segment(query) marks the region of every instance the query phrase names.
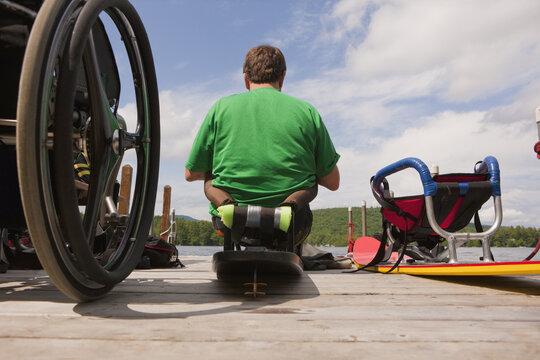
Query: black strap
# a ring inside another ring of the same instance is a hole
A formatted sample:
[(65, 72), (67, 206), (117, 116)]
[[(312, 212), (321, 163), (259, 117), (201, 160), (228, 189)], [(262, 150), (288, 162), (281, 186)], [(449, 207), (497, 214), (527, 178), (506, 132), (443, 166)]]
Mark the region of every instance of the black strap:
[(384, 224), (386, 224), (383, 219), (383, 232), (379, 247), (374, 257), (369, 263), (358, 268), (352, 271), (345, 271), (348, 273), (353, 273), (373, 266), (377, 264), (383, 260), (385, 255), (385, 250), (386, 244), (388, 237), (386, 229)]
[(235, 206), (233, 217), (233, 224), (231, 230), (231, 238), (234, 244), (238, 245), (241, 237), (244, 232), (246, 220), (247, 212), (248, 207), (243, 207)]
[[(391, 272), (399, 266), (404, 257), (408, 243), (408, 232), (406, 227), (406, 231), (401, 231), (400, 229), (402, 244), (402, 248), (400, 252), (400, 254), (396, 262), (391, 269), (386, 272), (386, 274), (390, 273)], [(407, 224), (406, 222), (406, 226), (407, 228)]]
[[(294, 252), (295, 250), (296, 240), (295, 217), (295, 213), (293, 209), (291, 216), (291, 221), (290, 226), (287, 233), (287, 248), (286, 250), (290, 252)], [(301, 247), (299, 246), (296, 250), (297, 251), (297, 255), (301, 256)], [(277, 242), (276, 245), (277, 247)]]
[[(351, 271), (347, 271), (347, 273), (353, 273), (376, 265), (384, 259), (386, 251), (386, 243), (388, 238), (387, 227), (392, 225), (391, 224), (383, 220), (383, 234), (380, 243), (379, 247), (376, 254), (372, 260), (367, 264), (357, 268), (357, 269)], [(404, 257), (408, 243), (408, 235), (407, 223), (405, 220), (406, 226), (406, 231), (400, 231), (402, 243), (403, 245), (400, 251), (400, 254), (396, 262), (391, 269), (386, 272), (386, 274), (391, 272), (399, 266)]]
[(480, 233), (481, 232), (483, 232), (483, 227), (480, 220), (478, 211), (476, 211), (474, 215), (474, 223), (476, 231)]
[(260, 215), (260, 230), (262, 239), (266, 241), (271, 241), (274, 237), (274, 222), (275, 208), (268, 208), (262, 207)]

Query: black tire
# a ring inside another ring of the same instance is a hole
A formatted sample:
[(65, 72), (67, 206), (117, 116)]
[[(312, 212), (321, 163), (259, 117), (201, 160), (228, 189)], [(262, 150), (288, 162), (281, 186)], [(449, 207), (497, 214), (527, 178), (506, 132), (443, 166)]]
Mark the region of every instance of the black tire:
[[(46, 0), (40, 10), (32, 29), (23, 64), (17, 113), (17, 154), (19, 181), (26, 220), (35, 249), (43, 266), (56, 286), (65, 294), (76, 301), (86, 301), (100, 298), (131, 273), (139, 261), (152, 223), (159, 168), (159, 108), (157, 84), (150, 45), (142, 21), (127, 0)], [(100, 66), (93, 51), (91, 32), (100, 14), (104, 12), (109, 16), (123, 39), (132, 70), (137, 109), (137, 116), (134, 132), (129, 132), (116, 117), (117, 103), (113, 111), (101, 80)], [(77, 79), (81, 65), (84, 70), (91, 130), (86, 140), (89, 146), (91, 171), (86, 203), (80, 210), (73, 167), (74, 131), (78, 131), (73, 120)], [(114, 183), (126, 150), (135, 150), (136, 158), (132, 203), (127, 216), (119, 218), (115, 212)], [(105, 230), (105, 248), (96, 249), (97, 228)], [(103, 216), (104, 203), (113, 204)]]

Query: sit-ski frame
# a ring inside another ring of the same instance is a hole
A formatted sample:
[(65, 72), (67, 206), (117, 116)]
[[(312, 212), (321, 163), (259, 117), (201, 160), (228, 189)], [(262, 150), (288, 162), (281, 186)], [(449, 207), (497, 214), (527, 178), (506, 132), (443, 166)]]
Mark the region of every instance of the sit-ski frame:
[[(448, 248), (437, 254), (433, 255), (427, 254), (419, 249), (415, 246), (408, 245), (407, 250), (417, 254), (427, 262), (439, 262), (458, 263), (457, 254), (457, 248), (467, 242), (473, 240), (480, 240), (482, 244), (484, 262), (493, 262), (489, 242), (490, 238), (499, 228), (502, 222), (502, 207), (500, 185), (499, 169), (497, 160), (491, 156), (487, 156), (476, 170), (477, 173), (484, 173), (489, 172), (491, 176), (490, 180), (493, 186), (494, 211), (495, 217), (493, 225), (487, 231), (476, 233), (449, 232), (441, 228), (436, 219), (434, 211), (433, 198), (437, 191), (437, 187), (426, 165), (420, 160), (416, 158), (407, 158), (386, 167), (379, 171), (375, 176), (373, 182), (373, 188), (382, 196), (380, 186), (386, 176), (410, 167), (414, 168), (419, 174), (423, 184), (424, 190), (426, 214), (430, 225), (434, 232), (448, 241)], [(391, 233), (391, 229), (387, 228), (387, 234), (392, 244), (396, 242)], [(389, 246), (383, 261), (387, 261), (390, 257), (392, 246)]]

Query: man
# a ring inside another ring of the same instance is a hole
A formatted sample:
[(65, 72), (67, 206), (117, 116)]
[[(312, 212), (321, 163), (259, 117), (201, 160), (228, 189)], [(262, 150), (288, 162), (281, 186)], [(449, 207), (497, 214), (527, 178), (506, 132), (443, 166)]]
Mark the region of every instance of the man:
[[(210, 212), (217, 217), (217, 207), (225, 203), (235, 202), (241, 205), (257, 205), (267, 207), (277, 207), (284, 203), (293, 203), (295, 210), (295, 226), (300, 232), (297, 242), (303, 241), (311, 229), (312, 215), (308, 204), (317, 194), (317, 183), (335, 192), (339, 186), (338, 155), (319, 114), (312, 105), (281, 92), (286, 72), (286, 62), (279, 48), (263, 45), (252, 48), (247, 53), (243, 68), (245, 85), (248, 92), (229, 96), (218, 100), (210, 109), (199, 131), (186, 164), (185, 177), (187, 181), (206, 180), (205, 192), (210, 201)], [(222, 193), (222, 197), (213, 196), (217, 190)], [(298, 202), (298, 194), (303, 194)]]

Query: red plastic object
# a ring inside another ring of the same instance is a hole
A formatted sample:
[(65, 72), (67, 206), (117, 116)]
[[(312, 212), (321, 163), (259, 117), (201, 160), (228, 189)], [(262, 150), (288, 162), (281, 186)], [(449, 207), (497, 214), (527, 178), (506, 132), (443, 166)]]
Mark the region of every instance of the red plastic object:
[(534, 150), (537, 154), (537, 158), (540, 159), (540, 141), (538, 142), (534, 145)]

